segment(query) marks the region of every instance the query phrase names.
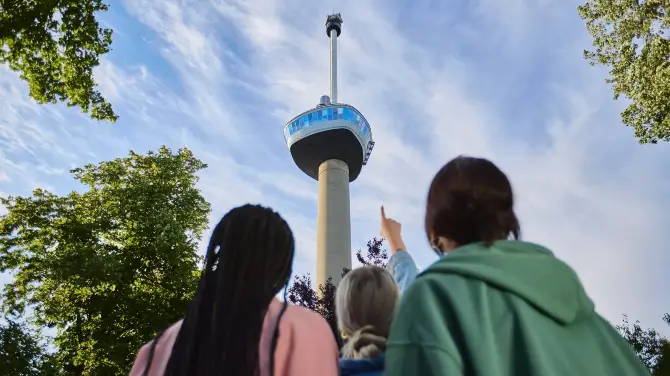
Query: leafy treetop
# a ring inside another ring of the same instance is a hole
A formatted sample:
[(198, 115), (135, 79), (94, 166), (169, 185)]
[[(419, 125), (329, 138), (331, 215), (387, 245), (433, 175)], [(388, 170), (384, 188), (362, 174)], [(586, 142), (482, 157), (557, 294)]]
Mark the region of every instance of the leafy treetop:
[(67, 375), (117, 375), (126, 374), (140, 346), (158, 331), (178, 320), (184, 313), (192, 297), (199, 274), (197, 244), (206, 225), (210, 207), (196, 187), (196, 172), (207, 167), (186, 148), (174, 153), (163, 146), (159, 151), (140, 155), (131, 151), (129, 156), (71, 170), (75, 178), (89, 188), (84, 193), (72, 192), (65, 196), (59, 196), (41, 189), (34, 190), (32, 197), (0, 198), (8, 213), (0, 217), (0, 270), (13, 272), (14, 280), (4, 286), (2, 309), (11, 316), (30, 315), (32, 323), (40, 327), (57, 327), (55, 345), (58, 351), (58, 360)]
[(670, 77), (670, 17), (667, 0), (587, 0), (585, 4), (578, 7), (579, 14), (586, 22), (587, 29), (593, 38), (594, 51), (584, 51), (584, 56), (593, 65), (598, 64), (608, 67), (610, 76), (607, 82), (612, 84), (615, 99), (623, 94), (633, 102), (622, 112), (622, 120), (625, 125), (633, 127), (636, 136), (641, 143), (655, 143), (659, 140), (670, 141)]
[(112, 30), (100, 28), (95, 16), (96, 12), (107, 11), (109, 7), (100, 0), (23, 0), (21, 1), (0, 1), (0, 63), (7, 63), (11, 69), (20, 73), (22, 79), (29, 83), (29, 95), (41, 104), (65, 101), (68, 106), (78, 106), (85, 113), (89, 112), (92, 119), (114, 122), (118, 118), (111, 106), (96, 89), (97, 85), (93, 76), (93, 68), (99, 65), (99, 57), (109, 52), (112, 41)]
[[(640, 359), (651, 372), (653, 376), (670, 376), (670, 340), (661, 336), (655, 329), (643, 329), (638, 320), (634, 323), (629, 323), (627, 316), (624, 314), (622, 323), (615, 326), (629, 343)], [(670, 326), (670, 314), (665, 313), (663, 320)]]

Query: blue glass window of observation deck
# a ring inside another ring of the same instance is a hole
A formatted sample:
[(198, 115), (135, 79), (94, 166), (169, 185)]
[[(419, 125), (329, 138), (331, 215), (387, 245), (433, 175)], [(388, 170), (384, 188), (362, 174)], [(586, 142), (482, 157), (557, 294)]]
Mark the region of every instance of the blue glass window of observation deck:
[(368, 124), (358, 113), (348, 108), (340, 107), (318, 110), (304, 115), (287, 125), (285, 132), (290, 136), (303, 129), (308, 127), (312, 124), (324, 121), (341, 120), (349, 121), (357, 126), (365, 137), (371, 132)]

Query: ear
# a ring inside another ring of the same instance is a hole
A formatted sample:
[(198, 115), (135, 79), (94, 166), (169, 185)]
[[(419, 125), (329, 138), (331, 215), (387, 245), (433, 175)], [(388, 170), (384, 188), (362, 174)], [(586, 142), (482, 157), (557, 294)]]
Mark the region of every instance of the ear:
[(452, 240), (447, 238), (441, 237), (439, 237), (438, 240), (439, 249), (444, 253), (450, 252), (451, 251), (459, 247), (459, 244)]
[(439, 237), (438, 237), (433, 234), (431, 234), (430, 239), (430, 243), (433, 248), (435, 248), (439, 249), (440, 245), (440, 241)]

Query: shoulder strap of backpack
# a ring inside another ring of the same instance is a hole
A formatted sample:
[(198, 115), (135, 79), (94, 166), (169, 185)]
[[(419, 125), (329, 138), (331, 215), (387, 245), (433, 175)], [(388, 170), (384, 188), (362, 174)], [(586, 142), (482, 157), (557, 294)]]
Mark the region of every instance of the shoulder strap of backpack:
[(153, 360), (155, 352), (156, 347), (159, 340), (165, 331), (166, 330), (161, 330), (152, 341), (151, 344), (149, 355), (148, 357), (146, 366), (143, 373), (143, 376), (148, 376)]

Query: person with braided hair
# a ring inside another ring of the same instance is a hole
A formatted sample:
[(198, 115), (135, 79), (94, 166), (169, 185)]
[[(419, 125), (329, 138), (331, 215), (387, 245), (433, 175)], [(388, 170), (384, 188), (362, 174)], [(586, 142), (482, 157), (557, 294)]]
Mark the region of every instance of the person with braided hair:
[(649, 374), (625, 339), (602, 317), (596, 312), (576, 273), (549, 250), (541, 245), (520, 241), (520, 225), (514, 210), (514, 199), (511, 185), (505, 174), (487, 159), (460, 156), (450, 161), (436, 173), (428, 191), (425, 218), (426, 237), (439, 257), (438, 261), (418, 275), (404, 293), (397, 309), (386, 346), (385, 376), (419, 375), (424, 376), (551, 376), (574, 375), (605, 376), (640, 376)]
[(224, 216), (214, 229), (208, 247), (203, 271), (194, 298), (184, 318), (161, 333), (152, 341), (141, 348), (129, 376), (338, 376), (338, 351), (335, 339), (326, 321), (316, 313), (278, 300), (276, 296), (290, 280), (295, 248), (294, 237), (288, 225), (279, 214), (268, 208), (255, 205), (245, 205), (233, 209)]

